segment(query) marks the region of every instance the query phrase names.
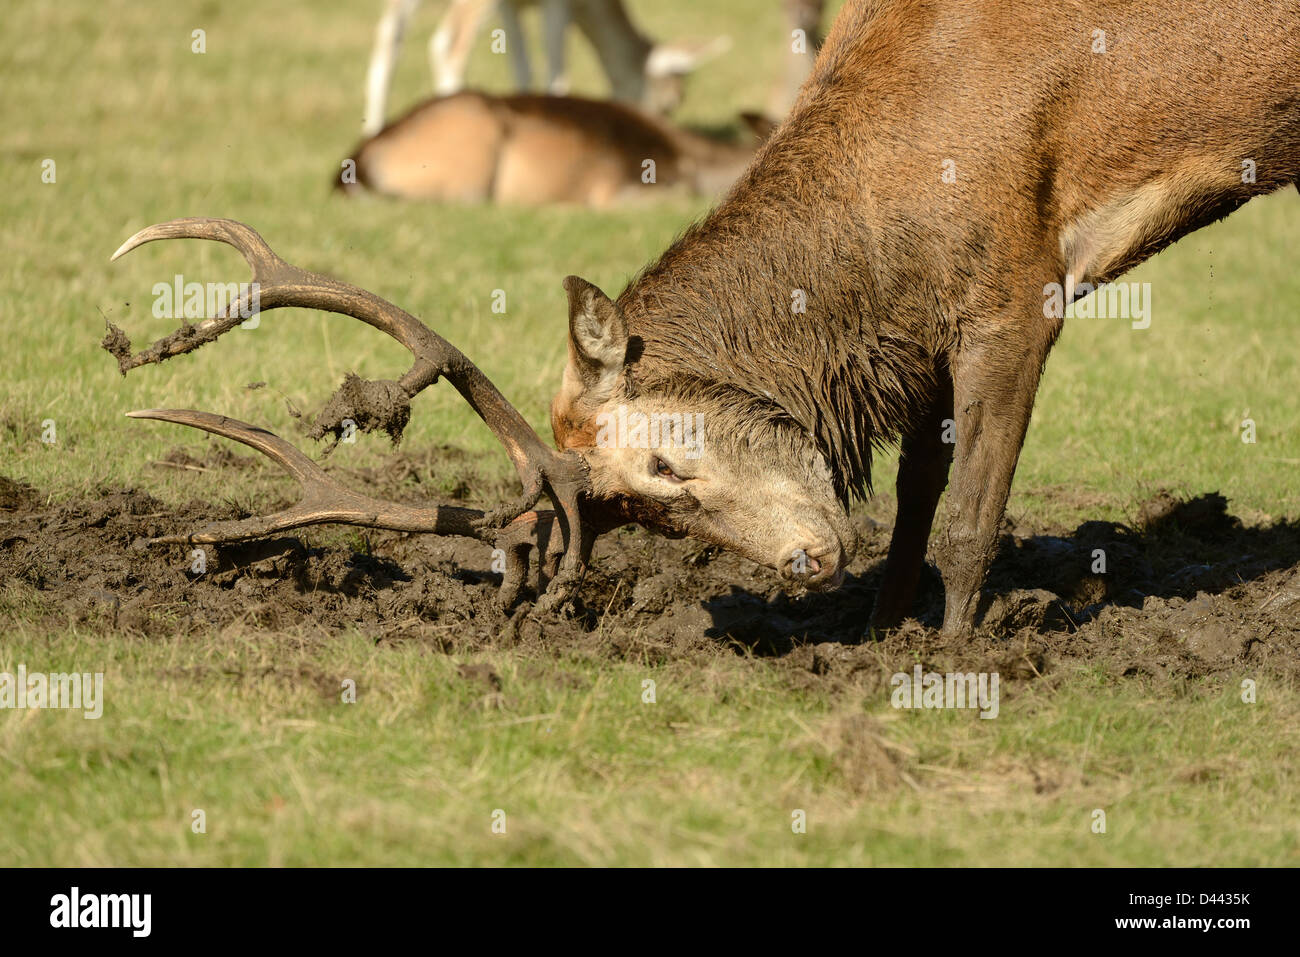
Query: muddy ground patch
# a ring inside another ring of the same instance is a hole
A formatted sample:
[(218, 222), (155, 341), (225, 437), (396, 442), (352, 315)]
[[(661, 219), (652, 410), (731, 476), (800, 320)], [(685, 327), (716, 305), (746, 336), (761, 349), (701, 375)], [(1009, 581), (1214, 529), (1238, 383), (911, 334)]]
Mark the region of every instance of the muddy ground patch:
[[(54, 628), (69, 624), (148, 635), (200, 634), (228, 626), (321, 635), (359, 629), (381, 642), (417, 641), (459, 656), (512, 646), (537, 654), (574, 653), (656, 660), (743, 653), (770, 659), (799, 682), (878, 684), (916, 664), (940, 671), (998, 671), (1011, 682), (1040, 680), (1074, 664), (1120, 680), (1140, 676), (1161, 681), (1248, 676), (1300, 677), (1300, 523), (1288, 520), (1252, 527), (1233, 517), (1228, 501), (1212, 493), (1184, 500), (1162, 492), (1139, 507), (1133, 525), (1092, 521), (1070, 529), (1007, 524), (985, 594), (982, 629), (973, 639), (953, 640), (939, 634), (943, 592), (936, 572), (927, 569), (915, 620), (880, 640), (864, 640), (864, 627), (879, 580), (890, 529), (862, 515), (857, 520), (863, 543), (842, 589), (828, 594), (791, 594), (769, 572), (707, 545), (662, 539), (630, 527), (603, 538), (574, 610), (564, 616), (535, 617), (498, 608), (491, 550), (477, 541), (338, 528), (318, 529), (250, 543), (207, 548), (201, 573), (188, 546), (143, 546), (142, 539), (195, 529), (213, 520), (246, 517), (255, 506), (240, 500), (167, 504), (139, 489), (104, 489), (97, 495), (53, 503), (24, 483), (0, 477), (0, 568), (7, 607)], [(381, 468), (335, 470), (352, 487), (410, 502), (438, 499), (483, 506), (502, 500), (512, 491), (504, 483), (470, 477), (452, 449), (436, 449), (419, 458), (400, 452)], [(213, 444), (205, 454), (176, 450), (161, 467), (234, 469), (261, 468)], [(261, 501), (259, 512), (288, 502)]]

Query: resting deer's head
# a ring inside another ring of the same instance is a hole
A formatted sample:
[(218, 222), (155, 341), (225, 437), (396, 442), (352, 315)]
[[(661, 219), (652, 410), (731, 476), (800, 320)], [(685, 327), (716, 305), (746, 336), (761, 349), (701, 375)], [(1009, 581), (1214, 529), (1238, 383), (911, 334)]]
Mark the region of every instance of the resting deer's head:
[(564, 281), (569, 297), (569, 354), (561, 388), (552, 402), (551, 421), (559, 449), (579, 453), (588, 466), (592, 498), (611, 504), (626, 519), (671, 536), (690, 536), (723, 546), (777, 571), (785, 579), (817, 590), (839, 585), (856, 537), (834, 488), (831, 471), (811, 436), (783, 416), (759, 414), (742, 398), (695, 378), (687, 368), (676, 385), (647, 387), (636, 375), (637, 344), (619, 307), (593, 285), (573, 275)]
[(722, 36), (706, 41), (686, 41), (657, 44), (650, 49), (646, 57), (642, 76), (635, 80), (641, 87), (639, 93), (623, 97), (637, 103), (649, 114), (666, 116), (676, 111), (684, 99), (687, 77), (701, 65), (727, 52), (731, 45), (730, 37)]

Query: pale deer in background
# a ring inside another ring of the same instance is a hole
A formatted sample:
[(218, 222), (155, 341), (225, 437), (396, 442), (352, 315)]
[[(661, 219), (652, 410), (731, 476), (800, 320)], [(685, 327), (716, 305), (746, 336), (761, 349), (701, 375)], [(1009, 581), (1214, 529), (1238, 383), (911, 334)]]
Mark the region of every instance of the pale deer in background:
[(424, 102), (357, 146), (341, 169), (338, 185), (348, 193), (364, 189), (404, 199), (522, 204), (567, 203), (601, 207), (630, 200), (659, 198), (669, 190), (707, 196), (718, 195), (739, 176), (772, 126), (758, 116), (742, 116), (756, 135), (748, 144), (736, 144), (701, 135), (618, 102), (533, 94), (494, 95), (466, 91)]
[[(708, 41), (656, 44), (643, 35), (632, 22), (621, 0), (452, 0), (430, 41), (429, 56), (435, 93), (446, 95), (463, 90), (469, 57), (488, 17), (495, 9), (501, 15), (506, 53), (510, 58), (517, 87), (523, 92), (533, 89), (533, 73), (518, 15), (524, 7), (540, 6), (547, 63), (545, 91), (555, 94), (568, 93), (565, 46), (569, 26), (574, 24), (594, 48), (609, 81), (613, 98), (655, 114), (668, 114), (678, 106), (684, 94), (685, 77), (700, 64), (725, 52), (731, 44), (727, 36)], [(375, 135), (383, 126), (395, 61), (407, 26), (420, 0), (389, 0), (377, 28), (368, 74), (363, 135)]]

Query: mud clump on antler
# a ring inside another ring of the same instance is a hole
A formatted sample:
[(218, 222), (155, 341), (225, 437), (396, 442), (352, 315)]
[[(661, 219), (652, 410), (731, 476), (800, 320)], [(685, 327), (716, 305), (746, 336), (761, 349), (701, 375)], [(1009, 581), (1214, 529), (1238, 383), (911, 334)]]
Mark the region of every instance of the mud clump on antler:
[(106, 332), (101, 342), (101, 347), (112, 355), (117, 360), (121, 374), (125, 375), (133, 367), (131, 341), (123, 330), (110, 322), (106, 322)]
[(348, 373), (339, 389), (334, 393), (321, 410), (307, 434), (314, 440), (319, 440), (332, 433), (335, 441), (326, 451), (331, 451), (336, 444), (347, 435), (349, 421), (356, 430), (368, 433), (381, 431), (387, 434), (394, 445), (398, 445), (410, 417), (410, 397), (401, 384), (393, 380), (365, 380), (353, 373)]
[[(596, 535), (613, 527), (605, 516), (588, 515), (583, 505), (591, 489), (584, 461), (574, 452), (558, 452), (545, 444), (524, 418), (466, 356), (414, 316), (362, 288), (299, 268), (281, 259), (250, 226), (230, 220), (187, 218), (147, 227), (129, 238), (113, 255), (114, 260), (149, 241), (188, 238), (225, 242), (239, 251), (253, 271), (252, 292), (217, 316), (183, 327), (134, 356), (127, 335), (109, 322), (102, 346), (116, 358), (122, 372), (188, 353), (232, 330), (252, 314), (288, 306), (312, 308), (355, 318), (395, 339), (410, 352), (415, 363), (400, 380), (365, 380), (350, 372), (316, 418), (309, 433), (316, 440), (333, 433), (336, 444), (356, 431), (383, 430), (397, 445), (409, 420), (411, 398), (441, 379), (451, 383), (502, 443), (523, 485), (522, 495), (490, 512), (456, 506), (406, 504), (375, 499), (344, 487), (302, 451), (266, 430), (229, 417), (196, 410), (147, 409), (127, 413), (129, 417), (172, 422), (222, 436), (258, 450), (290, 474), (302, 489), (298, 501), (274, 514), (214, 522), (194, 532), (150, 538), (148, 544), (212, 544), (253, 539), (306, 526), (331, 523), (469, 538), (491, 545), (506, 556), (499, 595), (503, 606), (513, 606), (521, 595), (533, 550), (538, 554), (538, 599), (533, 609), (541, 614), (563, 608), (581, 579)], [(542, 495), (550, 497), (557, 511), (535, 508)]]

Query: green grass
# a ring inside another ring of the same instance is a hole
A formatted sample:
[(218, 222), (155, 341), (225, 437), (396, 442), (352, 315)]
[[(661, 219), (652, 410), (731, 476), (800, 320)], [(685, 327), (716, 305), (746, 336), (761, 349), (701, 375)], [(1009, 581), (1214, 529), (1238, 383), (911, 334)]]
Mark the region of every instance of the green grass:
[[(30, 637), (20, 633), (0, 654), (0, 671), (36, 661), (51, 669), (101, 668), (105, 671), (104, 715), (96, 722), (70, 712), (15, 712), (0, 724), (6, 820), (0, 851), (11, 864), (120, 865), (518, 864), (522, 865), (1057, 864), (1296, 864), (1300, 791), (1293, 763), (1276, 760), (1297, 747), (1297, 699), (1265, 684), (1254, 706), (1227, 692), (1190, 691), (1173, 706), (1152, 701), (1137, 683), (1118, 685), (1080, 675), (1055, 692), (1031, 685), (990, 722), (968, 713), (893, 712), (882, 699), (794, 693), (770, 663), (739, 658), (662, 665), (493, 654), (503, 691), (460, 677), (451, 659), (411, 644), (377, 648), (364, 636), (306, 643), (231, 633), (205, 645), (76, 634)], [(882, 775), (852, 730), (884, 744), (894, 757)], [(343, 680), (356, 681), (356, 703), (342, 702)], [(655, 704), (641, 701), (645, 679), (655, 681)], [(806, 834), (791, 830), (796, 810), (806, 813)], [(1106, 812), (1106, 833), (1091, 830), (1097, 809)], [(505, 813), (505, 834), (492, 831), (496, 811)], [(205, 833), (192, 830), (196, 809), (204, 812)]]
[[(795, 687), (773, 663), (735, 658), (662, 664), (488, 653), (504, 682), (502, 701), (457, 674), (454, 660), (411, 645), (377, 647), (365, 636), (309, 640), (250, 631), (163, 642), (46, 625), (39, 600), (5, 597), (0, 670), (104, 670), (108, 703), (102, 720), (36, 711), (0, 713), (0, 859), (17, 864), (950, 864), (1297, 864), (1296, 689), (1263, 684), (1258, 705), (1241, 705), (1231, 686), (1157, 687), (1072, 673), (1053, 688), (1029, 684), (994, 720), (889, 710), (883, 696)], [(107, 256), (138, 227), (183, 215), (225, 216), (251, 222), (286, 259), (366, 286), (416, 313), (469, 353), (542, 432), (564, 353), (564, 275), (577, 272), (613, 293), (705, 206), (685, 199), (626, 211), (526, 210), (339, 201), (326, 187), (360, 126), (361, 88), (378, 3), (34, 2), (7, 5), (0, 61), (7, 110), (0, 164), (0, 314), (6, 333), (6, 387), (0, 395), (0, 471), (59, 499), (107, 486), (142, 486), (167, 499), (229, 495), (231, 476), (149, 469), (169, 448), (207, 441), (169, 425), (125, 421), (123, 411), (150, 406), (204, 407), (294, 434), (284, 399), (311, 411), (350, 369), (374, 378), (401, 374), (409, 360), (397, 346), (351, 320), (294, 310), (268, 314), (258, 329), (123, 380), (98, 343), (107, 316), (142, 345), (173, 328), (149, 311), (155, 281), (246, 279), (233, 251), (197, 242), (146, 246), (111, 266)], [(1300, 196), (1287, 190), (1189, 238), (1126, 278), (1153, 286), (1152, 328), (1138, 332), (1119, 320), (1072, 320), (1051, 358), (1010, 507), (1043, 522), (1125, 517), (1154, 487), (1225, 492), (1235, 513), (1254, 520), (1300, 513), (1300, 349), (1296, 345)], [(694, 80), (681, 118), (713, 127), (765, 102), (782, 26), (776, 2), (666, 0), (634, 6), (648, 33), (669, 38), (731, 34), (734, 50)], [(416, 400), (408, 445), (446, 442), (483, 454), (484, 468), (507, 470), (492, 440), (454, 392), (437, 387)], [(394, 111), (425, 93), (424, 46), (440, 3), (421, 11), (396, 75)], [(475, 56), (470, 79), (493, 89), (507, 85), (502, 58)], [(381, 461), (387, 442), (367, 436), (336, 454), (358, 465)], [(874, 773), (853, 727), (893, 755), (896, 775)], [(591, 55), (574, 43), (576, 89), (601, 90)], [(358, 703), (340, 703), (340, 680), (358, 681)], [(207, 54), (190, 53), (191, 30), (207, 30)], [(1258, 443), (1239, 441), (1243, 417), (1257, 421)], [(808, 812), (808, 833), (791, 834), (793, 809)], [(641, 704), (643, 679), (657, 682), (658, 704)], [(1108, 812), (1107, 834), (1090, 832), (1095, 808)], [(490, 312), (493, 290), (507, 291), (506, 315)], [(191, 833), (191, 812), (206, 811), (207, 834)], [(508, 815), (504, 837), (489, 829), (495, 808)], [(57, 183), (40, 182), (44, 159), (57, 162)], [(40, 442), (43, 420), (55, 420), (57, 442)], [(877, 485), (893, 481), (887, 456)]]

